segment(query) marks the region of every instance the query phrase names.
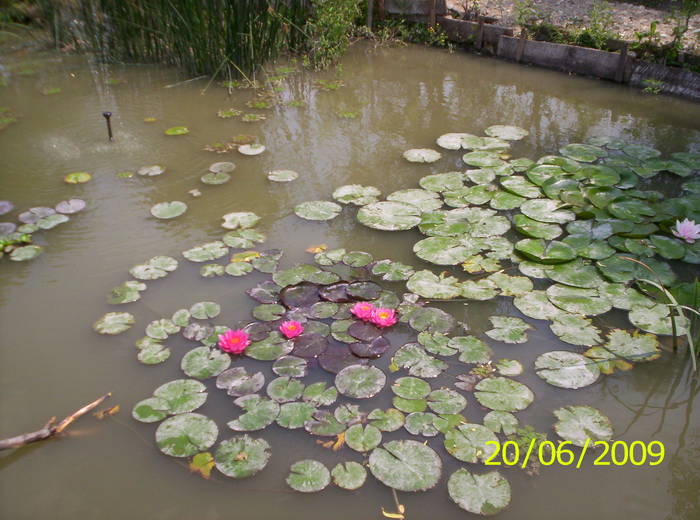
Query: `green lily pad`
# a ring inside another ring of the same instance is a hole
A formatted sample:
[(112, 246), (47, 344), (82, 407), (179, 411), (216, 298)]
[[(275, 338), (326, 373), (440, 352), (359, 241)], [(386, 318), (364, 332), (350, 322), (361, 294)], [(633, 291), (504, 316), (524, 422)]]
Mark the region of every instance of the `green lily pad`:
[(352, 204), (358, 206), (363, 206), (377, 202), (381, 194), (380, 190), (373, 186), (364, 186), (357, 184), (353, 184), (351, 185), (345, 185), (338, 188), (332, 194), (333, 199), (344, 204)]
[(607, 340), (603, 347), (617, 356), (627, 360), (636, 362), (651, 361), (660, 357), (660, 353), (659, 342), (655, 335), (649, 334), (641, 334), (636, 331), (631, 333), (625, 330), (615, 329), (609, 333)]
[(231, 231), (225, 234), (222, 238), (223, 243), (229, 247), (243, 249), (254, 247), (254, 244), (263, 242), (266, 240), (266, 236), (254, 229), (241, 229), (239, 230)]
[(581, 162), (591, 163), (602, 157), (609, 155), (604, 149), (597, 146), (577, 143), (572, 143), (559, 149), (560, 153), (568, 158)]
[(534, 199), (542, 197), (542, 192), (538, 186), (532, 183), (523, 177), (517, 176), (512, 176), (499, 180), (502, 187), (507, 191), (524, 198)]
[(409, 414), (411, 413), (424, 412), (427, 408), (427, 401), (424, 399), (407, 399), (399, 396), (395, 396), (392, 401), (393, 406), (398, 410)]
[(414, 412), (406, 416), (404, 427), (411, 435), (417, 435), (427, 437), (435, 437), (439, 432), (435, 425), (435, 420), (439, 418), (434, 414), (430, 412)]
[(362, 453), (373, 450), (375, 448), (381, 443), (382, 437), (381, 431), (376, 427), (372, 425), (366, 425), (356, 424), (349, 427), (345, 433), (345, 440), (347, 445), (354, 450)]
[(306, 423), (311, 420), (316, 412), (316, 408), (313, 404), (305, 402), (289, 402), (281, 405), (278, 417), (277, 417), (276, 421), (279, 426), (289, 429), (296, 429), (304, 427)]
[(210, 185), (219, 185), (223, 184), (227, 182), (231, 179), (231, 175), (227, 173), (223, 172), (210, 172), (201, 176), (200, 179), (202, 183)]
[(297, 205), (294, 209), (295, 214), (301, 218), (308, 220), (323, 221), (332, 219), (339, 215), (342, 210), (342, 206), (332, 202), (326, 201), (308, 201)]
[(246, 478), (254, 475), (261, 471), (267, 464), (271, 455), (269, 444), (263, 439), (257, 439), (244, 435), (223, 441), (218, 446), (214, 456), (216, 468), (223, 474), (229, 477), (236, 478)]
[(540, 238), (548, 240), (552, 240), (563, 234), (560, 225), (541, 222), (538, 221), (521, 214), (516, 214), (513, 219), (513, 223), (516, 230), (527, 237), (536, 238)]
[(515, 141), (520, 140), (529, 135), (528, 131), (520, 127), (508, 125), (494, 125), (485, 129), (484, 133), (488, 136), (505, 140), (510, 140)]
[(275, 360), (275, 361), (272, 367), (273, 372), (279, 376), (295, 377), (300, 378), (306, 376), (308, 372), (308, 360), (294, 356), (284, 356)]
[(486, 363), (491, 359), (492, 351), (485, 342), (474, 336), (457, 336), (449, 339), (448, 346), (460, 352), (459, 360), (463, 363), (475, 364), (480, 363)]
[[(629, 313), (628, 317), (631, 323), (642, 330), (656, 334), (663, 335), (673, 335), (673, 328), (669, 306), (660, 303), (647, 307), (635, 307)], [(686, 334), (688, 325), (688, 319), (679, 316), (675, 316), (676, 328), (676, 335), (681, 335)]]
[(413, 205), (400, 202), (383, 201), (361, 207), (357, 214), (357, 220), (364, 225), (371, 228), (390, 231), (405, 230), (410, 229), (419, 224), (421, 220), (420, 216), (421, 210)]
[(586, 289), (556, 284), (549, 287), (546, 292), (550, 302), (561, 309), (571, 313), (586, 316), (603, 314), (610, 310), (612, 306), (608, 300), (600, 297), (597, 289)]
[(486, 427), (495, 433), (503, 432), (506, 435), (511, 435), (516, 432), (519, 423), (517, 418), (510, 412), (497, 411), (493, 410), (488, 413), (484, 417), (483, 422)]
[(148, 365), (153, 365), (161, 363), (165, 361), (169, 358), (171, 353), (170, 349), (158, 343), (153, 343), (141, 349), (137, 355), (137, 359), (142, 363)]
[(568, 406), (557, 409), (553, 412), (558, 420), (555, 424), (554, 428), (558, 435), (565, 440), (570, 442), (575, 445), (582, 447), (589, 442), (600, 441), (611, 441), (613, 434), (613, 429), (610, 420), (599, 411), (589, 406)]
[(434, 390), (428, 395), (427, 399), (428, 405), (432, 411), (438, 414), (457, 414), (463, 410), (467, 405), (467, 401), (462, 395), (455, 391), (447, 388), (440, 389)]
[(531, 292), (534, 286), (531, 280), (526, 277), (508, 275), (501, 272), (491, 274), (487, 279), (495, 284), (501, 291), (501, 295), (506, 296), (519, 296)]
[(409, 204), (419, 209), (424, 212), (431, 211), (441, 208), (443, 203), (438, 194), (432, 191), (421, 189), (405, 189), (403, 190), (395, 191), (387, 196), (387, 201)]
[(429, 383), (421, 379), (413, 377), (403, 377), (397, 379), (391, 387), (393, 393), (405, 399), (420, 399), (425, 397), (430, 393), (431, 388)]
[(255, 431), (264, 429), (276, 420), (280, 412), (280, 405), (276, 402), (270, 399), (254, 394), (248, 394), (237, 398), (234, 403), (246, 412), (236, 419), (228, 423), (228, 427), (236, 431)]
[(569, 210), (561, 209), (562, 204), (556, 201), (547, 199), (532, 199), (523, 203), (520, 207), (520, 211), (528, 217), (539, 222), (564, 224), (571, 221), (575, 220), (575, 214)]
[(455, 190), (463, 187), (463, 174), (460, 172), (448, 172), (430, 175), (423, 177), (419, 180), (419, 185), (425, 190), (440, 193), (447, 191)]
[(85, 183), (91, 180), (92, 176), (89, 172), (74, 172), (67, 174), (64, 178), (64, 182), (71, 184), (80, 184)]
[(429, 149), (410, 149), (403, 152), (403, 157), (410, 162), (423, 163), (431, 163), (435, 162), (441, 158), (441, 154), (435, 150)]
[(331, 474), (334, 484), (343, 489), (350, 490), (355, 490), (360, 488), (365, 483), (367, 472), (364, 466), (356, 462), (350, 461), (338, 463), (332, 470)]
[(15, 248), (10, 254), (10, 259), (13, 261), (25, 261), (33, 259), (40, 255), (43, 251), (43, 248), (41, 246), (33, 245), (28, 245)]
[(386, 383), (386, 375), (376, 367), (360, 365), (351, 365), (343, 369), (336, 375), (335, 382), (335, 386), (341, 394), (351, 398), (364, 399), (372, 397), (378, 393), (383, 388)]
[(597, 269), (589, 264), (579, 259), (571, 262), (555, 265), (552, 269), (547, 272), (549, 278), (554, 281), (567, 285), (580, 288), (595, 288), (605, 283), (599, 274)]
[(584, 317), (571, 314), (561, 314), (553, 317), (550, 327), (553, 333), (559, 337), (562, 341), (575, 345), (584, 346), (593, 346), (601, 342), (600, 330), (591, 324), (591, 320)]
[(238, 229), (245, 229), (254, 227), (260, 220), (259, 216), (252, 212), (232, 212), (222, 216), (223, 221), (222, 226), (223, 228), (231, 230)]
[(652, 235), (650, 239), (657, 253), (661, 256), (667, 259), (680, 259), (684, 257), (686, 253), (686, 250), (684, 246), (679, 240), (659, 235)]
[(290, 466), (290, 474), (286, 480), (287, 484), (294, 490), (305, 493), (316, 492), (323, 490), (330, 482), (330, 473), (326, 467), (320, 462), (311, 459), (307, 459), (296, 462)]
[(573, 352), (563, 351), (553, 351), (540, 355), (535, 362), (535, 369), (538, 376), (550, 384), (562, 388), (576, 389), (591, 385), (598, 380), (600, 373), (599, 367), (596, 363), (581, 355)]
[(93, 329), (97, 332), (101, 334), (115, 335), (123, 332), (131, 328), (135, 320), (134, 316), (132, 314), (125, 312), (108, 312), (93, 324)]
[(406, 286), (408, 290), (424, 298), (435, 299), (450, 299), (458, 297), (461, 293), (461, 289), (457, 284), (457, 279), (453, 277), (448, 277), (438, 276), (427, 270), (423, 270), (415, 273), (408, 279)]
[(474, 395), (478, 402), (484, 406), (493, 410), (511, 412), (519, 411), (527, 408), (534, 399), (534, 394), (528, 387), (514, 380), (502, 377), (493, 377), (484, 379), (477, 384), (475, 388), (476, 391)]
[(170, 410), (168, 402), (166, 400), (156, 397), (151, 397), (137, 403), (132, 410), (132, 417), (140, 422), (149, 423), (157, 422), (165, 418), (170, 414)]
[(167, 455), (175, 457), (188, 457), (209, 449), (215, 442), (218, 435), (218, 429), (215, 422), (203, 415), (195, 413), (185, 413), (167, 419), (161, 423), (156, 431), (156, 441), (160, 450)]
[(413, 247), (414, 253), (423, 260), (438, 265), (456, 265), (464, 261), (471, 256), (479, 252), (481, 248), (472, 240), (463, 238), (463, 239), (452, 237), (429, 237), (415, 243)]
[(569, 262), (577, 256), (576, 251), (570, 246), (565, 243), (554, 240), (547, 242), (542, 239), (522, 239), (515, 244), (515, 249), (520, 253), (529, 259), (546, 264), (553, 264)]
[(552, 304), (544, 291), (536, 290), (514, 298), (513, 303), (516, 308), (525, 315), (531, 318), (538, 319), (548, 320), (559, 314), (564, 314), (565, 312)]
[(479, 461), (484, 461), (493, 455), (497, 448), (498, 443), (498, 439), (493, 432), (484, 426), (479, 424), (470, 424), (468, 423), (459, 425), (445, 434), (444, 443), (445, 448), (448, 453), (457, 459), (464, 462), (475, 463)]
[(250, 376), (244, 367), (237, 366), (224, 371), (217, 376), (216, 384), (217, 388), (227, 391), (228, 395), (239, 397), (244, 395), (253, 394), (262, 388), (266, 379), (260, 371)]
[(477, 139), (479, 138), (471, 134), (465, 133), (447, 133), (439, 136), (436, 142), (439, 146), (445, 149), (454, 150), (459, 150), (462, 146), (466, 139), (470, 138)]
[(492, 339), (506, 343), (514, 344), (525, 343), (527, 340), (527, 330), (533, 328), (521, 319), (516, 317), (496, 316), (488, 317), (494, 328), (485, 332)]
[(386, 281), (401, 281), (408, 280), (415, 272), (413, 267), (402, 263), (386, 259), (376, 262), (372, 267), (372, 274), (379, 276)]
[(299, 174), (295, 171), (289, 170), (275, 170), (268, 172), (267, 177), (270, 181), (277, 182), (290, 182), (298, 178)]
[(202, 320), (216, 317), (220, 314), (221, 310), (220, 306), (215, 302), (205, 301), (193, 304), (189, 310), (192, 317), (196, 319), (202, 319)]
[(327, 406), (331, 405), (337, 400), (338, 392), (336, 388), (332, 386), (329, 389), (326, 382), (319, 382), (308, 385), (305, 389), (302, 396), (303, 401), (312, 403), (315, 407)]
[(182, 358), (181, 367), (184, 373), (190, 377), (198, 379), (207, 379), (218, 375), (230, 366), (231, 360), (229, 355), (216, 349), (210, 349), (207, 347), (199, 347), (190, 351)]
[(645, 145), (633, 144), (628, 144), (622, 147), (622, 151), (626, 154), (640, 161), (644, 161), (650, 159), (658, 157), (661, 155), (661, 152), (651, 147)]
[(408, 343), (397, 350), (391, 362), (399, 367), (407, 369), (410, 375), (417, 377), (422, 377), (431, 378), (439, 376), (442, 372), (448, 368), (448, 365), (442, 361), (427, 354), (417, 343)]
[(374, 410), (367, 415), (367, 418), (370, 424), (376, 427), (381, 431), (388, 432), (396, 431), (402, 427), (405, 419), (402, 412), (394, 408), (390, 408), (386, 410), (378, 409)]
[(170, 414), (180, 414), (194, 411), (205, 403), (207, 396), (206, 388), (201, 382), (194, 380), (179, 379), (163, 384), (154, 391), (154, 396), (165, 400), (168, 404), (168, 409)]
[(482, 280), (474, 281), (470, 280), (460, 283), (460, 289), (461, 295), (465, 298), (482, 301), (491, 299), (498, 295), (498, 288), (495, 283), (487, 279), (480, 279)]
[(35, 224), (38, 229), (45, 230), (49, 230), (61, 224), (69, 221), (70, 219), (67, 215), (59, 214), (55, 214), (39, 219)]
[(165, 172), (166, 168), (161, 165), (151, 165), (147, 166), (143, 166), (137, 170), (137, 174), (143, 176), (155, 176), (160, 175)]
[[(257, 143), (250, 144), (245, 144), (238, 146), (238, 152), (244, 155), (253, 156), (263, 153), (267, 149), (264, 145)], [(252, 116), (256, 114), (246, 114), (246, 116)], [(264, 119), (264, 116), (258, 116), (261, 117)]]
[(484, 474), (473, 474), (461, 467), (450, 476), (447, 485), (450, 498), (461, 508), (471, 513), (485, 515), (494, 515), (506, 508), (510, 502), (511, 492), (509, 482), (496, 471), (492, 471)]
[(464, 154), (462, 158), (463, 162), (471, 166), (474, 166), (482, 168), (504, 166), (502, 165), (508, 164), (499, 157), (498, 153), (489, 151), (475, 151)]
[[(412, 311), (408, 319), (410, 327), (419, 332), (425, 331), (434, 332), (439, 332), (448, 333), (455, 325), (455, 319), (448, 313), (439, 309), (431, 307), (420, 307)], [(405, 315), (399, 306), (399, 313)]]
[(439, 333), (432, 333), (424, 331), (419, 333), (417, 338), (419, 343), (424, 347), (426, 351), (432, 354), (448, 356), (454, 355), (457, 351), (457, 349), (450, 346), (449, 345), (450, 338), (443, 334)]
[(214, 241), (187, 250), (182, 253), (185, 258), (194, 262), (203, 262), (212, 261), (222, 257), (228, 253), (228, 248), (222, 241)]
[(184, 135), (189, 133), (189, 129), (187, 127), (183, 126), (177, 126), (166, 129), (164, 133), (169, 136)]
[(146, 284), (130, 280), (123, 283), (119, 286), (113, 288), (107, 300), (108, 303), (113, 304), (121, 304), (134, 302), (139, 300), (141, 296), (139, 293), (147, 288)]
[(304, 389), (304, 384), (299, 381), (300, 380), (284, 376), (283, 377), (279, 377), (270, 382), (267, 387), (267, 394), (274, 400), (280, 403), (290, 402), (298, 399), (302, 396)]
[(375, 448), (369, 456), (369, 468), (373, 475), (382, 483), (396, 490), (410, 492), (428, 490), (435, 486), (439, 480), (442, 470), (442, 464), (439, 456), (433, 449), (419, 442), (411, 440), (389, 441), (381, 447)]
[(277, 304), (262, 304), (257, 306), (253, 310), (253, 315), (257, 320), (266, 321), (275, 321), (281, 318), (285, 314), (286, 310), (284, 306)]
[(152, 280), (161, 278), (167, 276), (168, 273), (177, 269), (178, 263), (176, 259), (166, 256), (157, 256), (152, 258), (144, 264), (139, 264), (131, 268), (129, 272), (133, 277), (142, 280)]

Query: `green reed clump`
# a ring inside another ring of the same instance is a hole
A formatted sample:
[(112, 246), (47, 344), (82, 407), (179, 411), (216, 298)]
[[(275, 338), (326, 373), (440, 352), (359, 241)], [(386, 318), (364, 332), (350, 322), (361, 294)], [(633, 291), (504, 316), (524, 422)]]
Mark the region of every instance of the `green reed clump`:
[(235, 76), (254, 72), (258, 66), (286, 51), (299, 50), (307, 38), (304, 26), (310, 8), (307, 0), (150, 0), (146, 2), (135, 0), (36, 0), (43, 8), (47, 26), (54, 30), (54, 38), (62, 44), (97, 53), (109, 61), (151, 62), (174, 65), (185, 69), (192, 74), (208, 74)]

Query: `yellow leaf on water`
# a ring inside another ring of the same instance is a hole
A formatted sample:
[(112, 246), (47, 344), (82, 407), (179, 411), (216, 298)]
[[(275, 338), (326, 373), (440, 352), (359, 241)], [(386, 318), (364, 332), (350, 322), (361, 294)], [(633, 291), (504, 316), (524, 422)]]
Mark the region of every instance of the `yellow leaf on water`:
[(254, 251), (246, 251), (242, 252), (236, 253), (231, 257), (231, 263), (242, 262), (249, 262), (252, 260), (261, 256), (260, 252)]
[(189, 469), (193, 472), (198, 474), (206, 479), (210, 479), (211, 470), (215, 464), (213, 456), (208, 452), (204, 452), (194, 455), (189, 465)]
[(101, 420), (108, 416), (114, 415), (120, 412), (120, 405), (117, 404), (109, 408), (93, 413), (93, 414), (97, 419)]
[(389, 518), (402, 520), (405, 518), (403, 514), (399, 513), (392, 513), (385, 511), (383, 507), (382, 508), (382, 513), (384, 517)]
[(329, 247), (325, 244), (321, 244), (317, 245), (313, 245), (307, 248), (306, 252), (315, 254), (325, 252), (328, 248)]
[(338, 433), (337, 438), (332, 447), (333, 451), (338, 451), (342, 448), (345, 443), (345, 433), (343, 432), (339, 434)]

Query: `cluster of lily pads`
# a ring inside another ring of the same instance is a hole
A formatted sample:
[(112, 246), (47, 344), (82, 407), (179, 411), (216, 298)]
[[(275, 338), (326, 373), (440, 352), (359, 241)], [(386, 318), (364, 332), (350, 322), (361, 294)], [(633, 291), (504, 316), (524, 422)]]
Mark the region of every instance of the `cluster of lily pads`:
[[(61, 201), (54, 207), (41, 206), (33, 207), (19, 214), (17, 218), (20, 224), (13, 222), (0, 222), (0, 258), (7, 254), (12, 261), (25, 261), (38, 257), (43, 251), (43, 246), (33, 244), (33, 233), (50, 230), (70, 220), (70, 216), (86, 208), (86, 202), (78, 198)], [(14, 204), (6, 200), (0, 200), (0, 216), (7, 214), (14, 210)]]
[[(417, 229), (425, 236), (413, 245), (422, 268), (356, 251), (319, 249), (312, 263), (280, 269), (281, 250), (250, 251), (266, 237), (255, 229), (260, 217), (249, 211), (225, 214), (223, 238), (183, 251), (186, 260), (203, 263), (201, 276), (242, 276), (256, 271), (272, 276), (246, 291), (257, 303), (250, 320), (239, 324), (253, 342), (245, 350), (246, 366), (217, 348), (218, 336), (232, 327), (210, 322), (221, 313), (216, 302), (200, 302), (148, 324), (145, 336), (136, 342), (139, 360), (148, 364), (164, 363), (172, 353), (162, 342), (179, 333), (198, 345), (182, 357), (181, 367), (187, 378), (166, 383), (133, 408), (133, 417), (142, 422), (160, 422), (155, 437), (160, 450), (174, 457), (192, 457), (193, 467), (216, 467), (221, 474), (235, 478), (251, 477), (265, 467), (272, 453), (268, 442), (250, 433), (275, 425), (330, 439), (323, 445), (339, 450), (345, 445), (364, 459), (340, 461), (331, 471), (321, 462), (308, 459), (292, 464), (286, 483), (301, 492), (320, 491), (332, 482), (345, 489), (358, 489), (365, 481), (368, 471), (383, 484), (401, 491), (422, 491), (434, 487), (442, 476), (442, 452), (466, 464), (478, 464), (492, 455), (498, 435), (512, 436), (520, 424), (515, 414), (534, 402), (533, 390), (515, 379), (525, 368), (514, 359), (495, 359), (490, 343), (523, 344), (531, 326), (519, 316), (490, 316), (492, 327), (481, 336), (460, 333), (454, 316), (428, 303), (435, 300), (484, 300), (512, 296), (514, 306), (527, 318), (551, 321), (550, 329), (565, 343), (581, 348), (556, 350), (539, 355), (534, 365), (535, 374), (554, 387), (576, 389), (591, 385), (603, 375), (660, 357), (659, 335), (672, 334), (670, 309), (645, 292), (644, 279), (655, 279), (669, 286), (678, 279), (670, 262), (699, 263), (698, 244), (680, 241), (670, 232), (677, 219), (700, 220), (700, 183), (694, 173), (700, 168), (700, 155), (680, 152), (665, 160), (652, 148), (600, 137), (561, 148), (560, 155), (533, 160), (509, 158), (510, 142), (528, 136), (522, 128), (498, 125), (485, 130), (487, 135), (445, 134), (437, 142), (447, 152), (425, 149), (407, 151), (403, 156), (411, 162), (434, 162), (456, 150), (466, 149), (461, 161), (475, 168), (427, 175), (419, 181), (420, 188), (400, 190), (384, 197), (374, 186), (348, 185), (333, 190), (333, 201), (308, 201), (293, 208), (301, 219), (325, 221), (336, 217), (348, 206), (356, 206), (359, 223), (384, 232)], [(510, 503), (510, 485), (497, 470), (481, 474), (466, 466), (454, 471), (446, 483), (449, 496), (461, 507), (473, 513), (495, 514)], [(557, 436), (577, 446), (614, 437), (610, 419), (590, 406), (567, 405), (553, 411)], [(416, 336), (402, 345), (392, 346), (385, 331), (353, 318), (349, 308), (360, 300), (396, 310), (404, 329)], [(214, 421), (195, 411), (205, 403), (208, 389), (201, 381), (215, 378), (215, 386), (233, 397), (241, 413), (227, 424), (236, 434), (216, 445), (220, 430)], [(650, 177), (663, 172), (688, 177), (676, 198), (639, 188)], [(125, 331), (135, 322), (130, 312), (108, 313), (95, 323), (95, 331), (111, 334)], [(175, 258), (157, 257), (132, 269), (132, 275), (159, 278), (178, 266)], [(613, 309), (627, 310), (630, 323), (639, 330), (611, 329), (605, 335), (594, 320)], [(469, 404), (461, 390), (489, 411), (479, 425), (461, 415)], [(390, 408), (359, 407), (388, 386), (394, 395)], [(276, 330), (286, 319), (303, 323), (305, 333), (290, 340)], [(303, 382), (318, 367), (335, 375), (334, 384)], [(264, 372), (246, 369), (254, 362), (269, 363), (276, 377), (266, 384)], [(371, 363), (384, 354), (392, 356), (388, 374)], [(297, 178), (296, 172), (272, 171), (270, 180), (289, 181)], [(403, 429), (411, 437), (382, 443), (384, 434)], [(405, 282), (407, 292), (401, 295), (384, 287), (384, 282)], [(131, 302), (139, 288), (122, 288)], [(676, 334), (689, 325), (676, 318)], [(449, 377), (449, 366), (457, 366), (462, 373)], [(226, 266), (215, 262), (231, 253), (235, 249)]]

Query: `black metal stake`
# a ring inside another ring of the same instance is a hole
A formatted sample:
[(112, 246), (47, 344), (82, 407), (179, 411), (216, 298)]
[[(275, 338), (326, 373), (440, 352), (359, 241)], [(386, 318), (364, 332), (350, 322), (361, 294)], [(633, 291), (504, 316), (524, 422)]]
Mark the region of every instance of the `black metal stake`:
[(102, 114), (103, 116), (106, 120), (107, 127), (109, 140), (112, 141), (113, 137), (110, 118), (111, 118), (112, 114), (111, 112), (103, 112)]

